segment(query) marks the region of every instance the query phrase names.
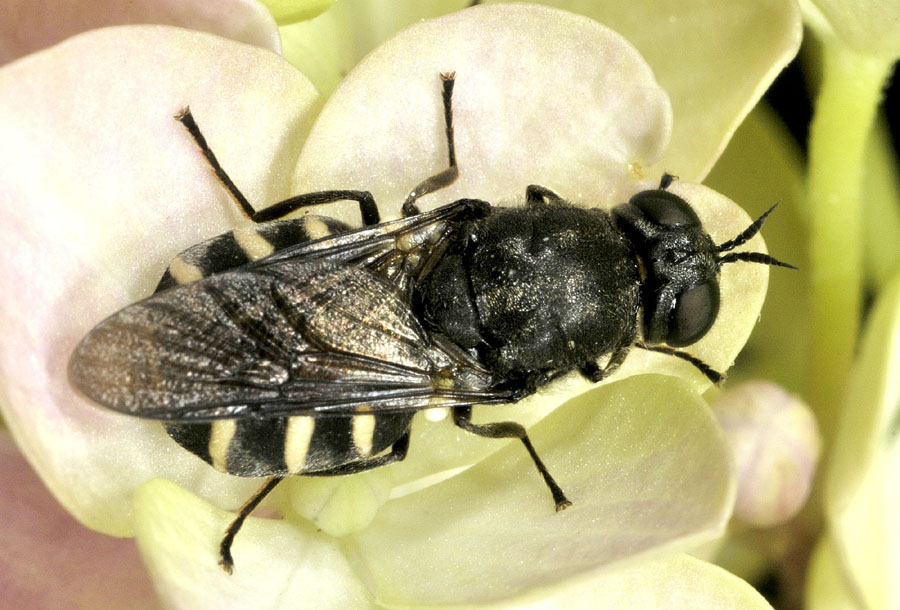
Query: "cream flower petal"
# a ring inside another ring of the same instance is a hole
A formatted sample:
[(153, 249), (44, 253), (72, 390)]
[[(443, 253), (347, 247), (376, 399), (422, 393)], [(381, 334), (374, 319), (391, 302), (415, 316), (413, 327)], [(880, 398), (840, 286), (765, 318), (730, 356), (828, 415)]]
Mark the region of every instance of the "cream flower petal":
[(597, 575), (574, 582), (567, 582), (512, 600), (478, 606), (478, 610), (556, 610), (562, 608), (569, 610), (618, 610), (625, 609), (682, 610), (690, 608), (708, 608), (718, 610), (771, 610), (771, 607), (753, 587), (721, 568), (687, 555), (675, 555), (664, 559), (640, 562), (608, 574)]
[(430, 0), (426, 2), (419, 0), (366, 0), (350, 2), (338, 2), (317, 18), (280, 27), (284, 56), (310, 79), (324, 97), (328, 97), (345, 77), (364, 56), (380, 44), (403, 29), (419, 21), (461, 10), (471, 5), (471, 0)]
[(310, 524), (303, 526), (277, 520), (252, 518), (245, 524), (234, 544), (235, 566), (233, 574), (229, 575), (218, 565), (218, 542), (234, 515), (211, 505), (167, 480), (153, 479), (142, 486), (135, 495), (135, 525), (138, 544), (162, 599), (168, 608), (191, 610), (231, 608), (251, 608), (261, 610), (285, 608), (304, 608), (350, 610), (373, 608), (366, 588), (354, 572), (338, 541), (315, 530)]
[(295, 69), (270, 51), (196, 32), (160, 26), (139, 26), (94, 31), (0, 69), (0, 161), (5, 169), (0, 176), (1, 239), (9, 253), (0, 282), (0, 323), (5, 333), (0, 359), (0, 400), (5, 418), (30, 462), (66, 508), (89, 526), (122, 536), (130, 533), (129, 499), (136, 486), (151, 476), (168, 476), (233, 507), (256, 485), (214, 473), (207, 465), (172, 444), (158, 424), (109, 413), (76, 396), (66, 377), (67, 358), (78, 340), (103, 317), (151, 292), (170, 258), (188, 245), (225, 230), (237, 217), (236, 207), (211, 174), (207, 163), (174, 114), (189, 104), (219, 156), (250, 200), (262, 204), (287, 196), (287, 182), (317, 94)]
[(880, 57), (887, 61), (892, 62), (900, 56), (900, 6), (897, 2), (874, 0), (803, 0), (800, 5), (811, 18), (811, 24), (821, 33), (832, 32), (851, 47), (864, 55)]
[(47, 47), (87, 30), (116, 25), (139, 24), (156, 24), (178, 26), (211, 33), (279, 52), (281, 48), (279, 35), (271, 14), (256, 0), (218, 0), (213, 4), (203, 0), (107, 0), (101, 3), (94, 0), (84, 0), (60, 2), (56, 0), (4, 0), (4, 12), (0, 17), (0, 65)]
[(556, 514), (550, 495), (520, 443), (514, 443), (455, 478), (385, 504), (369, 528), (349, 538), (350, 555), (358, 556), (372, 580), (377, 599), (386, 605), (431, 604), (473, 604), (512, 596), (666, 549), (687, 548), (721, 533), (731, 513), (735, 495), (735, 480), (729, 446), (705, 403), (680, 380), (666, 376), (636, 376), (584, 394), (564, 405), (529, 430), (537, 450), (574, 505)]
[(802, 33), (800, 15), (795, 3), (789, 0), (727, 0), (711, 3), (705, 0), (626, 2), (596, 2), (592, 0), (542, 0), (547, 4), (589, 16), (621, 33), (639, 50), (670, 97), (675, 117), (671, 143), (664, 158), (650, 170), (651, 174), (667, 171), (689, 181), (700, 181), (710, 169), (738, 126), (781, 70), (798, 52)]
[(811, 610), (867, 610), (861, 600), (857, 598), (853, 583), (849, 581), (842, 565), (838, 550), (829, 534), (824, 534), (817, 543), (810, 558), (809, 568), (807, 572), (804, 595), (805, 607)]
[(328, 10), (335, 0), (260, 0), (261, 4), (265, 5), (269, 11), (274, 17), (279, 24), (284, 24), (311, 19)]

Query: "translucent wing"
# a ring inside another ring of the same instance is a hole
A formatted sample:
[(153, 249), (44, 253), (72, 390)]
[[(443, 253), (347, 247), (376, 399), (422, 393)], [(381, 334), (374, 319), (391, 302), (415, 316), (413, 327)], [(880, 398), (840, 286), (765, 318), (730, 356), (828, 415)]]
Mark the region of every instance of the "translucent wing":
[(276, 263), (248, 266), (156, 294), (119, 312), (99, 324), (81, 341), (70, 362), (70, 376), (74, 384), (91, 399), (109, 408), (143, 417), (183, 421), (241, 417), (272, 417), (309, 412), (344, 414), (363, 408), (386, 411), (410, 411), (428, 407), (508, 401), (507, 393), (491, 390), (494, 379), (464, 352), (427, 333), (418, 322), (400, 288), (363, 267), (333, 261), (327, 256), (293, 256)]
[(335, 235), (283, 249), (248, 266), (250, 268), (262, 268), (281, 264), (286, 261), (311, 260), (326, 260), (362, 267), (386, 279), (408, 296), (412, 287), (419, 278), (429, 272), (433, 263), (438, 260), (450, 240), (453, 230), (465, 221), (483, 217), (489, 213), (491, 206), (486, 202), (474, 199), (462, 199), (455, 202), (415, 216), (391, 221)]

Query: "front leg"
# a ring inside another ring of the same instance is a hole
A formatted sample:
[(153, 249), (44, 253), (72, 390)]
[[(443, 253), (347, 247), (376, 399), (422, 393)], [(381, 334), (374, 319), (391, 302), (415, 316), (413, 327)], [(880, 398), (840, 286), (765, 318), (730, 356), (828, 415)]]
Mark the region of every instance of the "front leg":
[(724, 382), (726, 375), (717, 371), (698, 358), (687, 353), (667, 346), (657, 345), (648, 345), (641, 342), (635, 344), (638, 348), (650, 351), (674, 356), (690, 363), (702, 373), (714, 384), (718, 386)]
[(607, 378), (619, 368), (629, 353), (629, 347), (627, 346), (618, 349), (614, 352), (605, 366), (601, 369), (595, 361), (590, 360), (581, 365), (579, 370), (582, 375), (592, 382), (595, 383)]

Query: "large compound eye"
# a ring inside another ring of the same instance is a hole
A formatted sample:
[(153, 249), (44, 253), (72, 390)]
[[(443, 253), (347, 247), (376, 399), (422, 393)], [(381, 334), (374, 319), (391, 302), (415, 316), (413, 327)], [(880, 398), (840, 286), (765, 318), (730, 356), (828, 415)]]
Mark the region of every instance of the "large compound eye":
[(685, 200), (671, 192), (660, 189), (643, 191), (632, 196), (629, 203), (639, 208), (644, 214), (647, 219), (661, 226), (689, 226), (700, 227), (701, 223), (695, 212)]
[(719, 307), (719, 290), (717, 281), (713, 279), (688, 289), (680, 294), (677, 298), (670, 317), (666, 343), (674, 347), (683, 347), (694, 343), (705, 335), (716, 319)]

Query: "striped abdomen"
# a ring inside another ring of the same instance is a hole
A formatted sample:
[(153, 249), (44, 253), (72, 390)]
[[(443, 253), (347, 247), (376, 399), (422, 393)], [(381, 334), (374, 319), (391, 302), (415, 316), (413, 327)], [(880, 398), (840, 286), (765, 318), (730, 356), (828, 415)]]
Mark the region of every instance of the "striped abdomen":
[[(380, 414), (367, 413), (364, 404), (356, 415), (301, 416), (254, 419), (226, 419), (205, 423), (166, 423), (166, 430), (175, 441), (219, 470), (238, 476), (269, 476), (329, 471), (340, 466), (374, 456), (390, 447), (408, 428), (412, 418), (412, 413)], [(191, 247), (174, 258), (159, 283), (156, 291), (187, 283), (252, 262), (287, 247), (350, 230), (346, 224), (328, 217), (306, 216), (301, 218), (277, 221), (239, 228)]]
[(345, 223), (327, 217), (310, 215), (300, 218), (270, 222), (241, 227), (195, 245), (182, 252), (172, 260), (157, 286), (156, 292), (178, 285), (186, 284), (210, 275), (239, 267), (294, 245), (344, 232), (350, 229)]

